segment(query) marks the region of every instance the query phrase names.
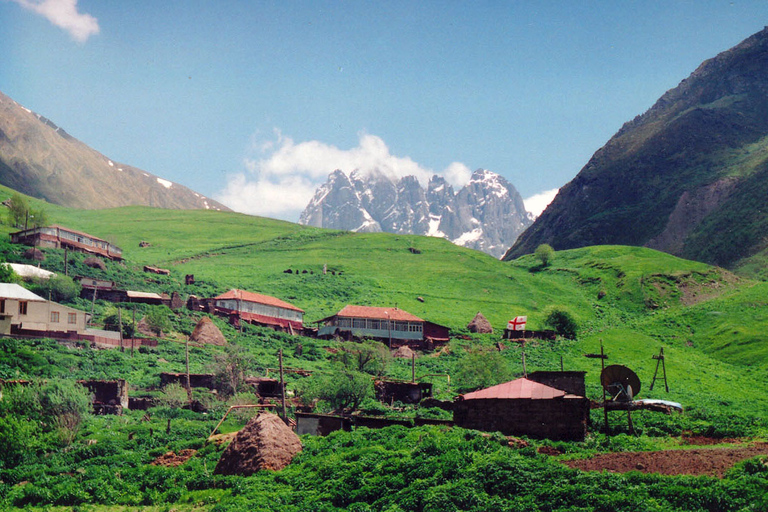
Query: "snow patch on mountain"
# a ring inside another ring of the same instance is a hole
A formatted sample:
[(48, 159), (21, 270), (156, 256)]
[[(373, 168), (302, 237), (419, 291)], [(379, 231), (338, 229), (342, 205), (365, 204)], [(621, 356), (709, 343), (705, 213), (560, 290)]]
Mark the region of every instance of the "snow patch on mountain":
[(432, 176), (425, 190), (414, 176), (407, 176), (397, 179), (376, 170), (363, 173), (354, 171), (348, 176), (339, 169), (330, 174), (327, 182), (319, 187), (301, 215), (299, 224), (361, 232), (385, 232), (442, 237), (462, 246), (480, 250), (499, 257), (532, 221), (517, 190), (504, 177), (487, 170), (479, 169), (472, 174), (468, 183), (457, 192), (440, 176)]

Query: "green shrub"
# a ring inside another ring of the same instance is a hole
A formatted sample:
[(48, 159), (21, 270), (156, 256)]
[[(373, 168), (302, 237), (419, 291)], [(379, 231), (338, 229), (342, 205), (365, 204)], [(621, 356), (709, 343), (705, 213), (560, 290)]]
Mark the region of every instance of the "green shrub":
[(577, 335), (578, 325), (573, 315), (563, 308), (557, 307), (553, 307), (548, 310), (545, 319), (545, 324), (553, 329), (559, 335), (569, 339), (575, 339)]
[(456, 365), (454, 373), (458, 391), (463, 392), (470, 391), (495, 385), (512, 379), (512, 374), (505, 360), (498, 351), (485, 350), (487, 351), (478, 351), (466, 354), (460, 358)]
[(334, 410), (357, 409), (364, 400), (373, 396), (373, 382), (370, 375), (364, 373), (351, 371), (353, 372), (335, 372), (328, 374), (315, 374), (311, 377), (300, 382), (296, 389), (298, 396), (303, 403), (308, 404), (316, 400), (326, 401)]

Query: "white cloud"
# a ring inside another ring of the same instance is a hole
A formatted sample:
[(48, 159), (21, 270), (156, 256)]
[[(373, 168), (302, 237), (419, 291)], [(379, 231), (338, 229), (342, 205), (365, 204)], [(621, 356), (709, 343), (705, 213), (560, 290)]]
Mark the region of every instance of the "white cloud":
[(215, 198), (237, 211), (250, 214), (276, 217), (295, 221), (314, 194), (317, 187), (324, 183), (331, 172), (339, 168), (347, 174), (355, 170), (363, 173), (377, 170), (397, 179), (409, 175), (415, 176), (425, 186), (432, 174), (442, 174), (453, 186), (460, 187), (467, 183), (471, 175), (469, 168), (462, 163), (454, 162), (441, 173), (422, 166), (408, 157), (401, 157), (393, 155), (384, 141), (378, 136), (361, 133), (357, 147), (342, 149), (316, 140), (297, 143), (275, 128), (273, 140), (252, 140), (251, 150), (259, 156), (245, 158), (244, 162), (245, 172), (231, 176), (226, 186)]
[(83, 43), (92, 35), (98, 34), (100, 30), (97, 19), (89, 14), (79, 13), (77, 9), (77, 0), (12, 0), (25, 8), (43, 16), (51, 22), (52, 24), (61, 28), (68, 32), (72, 38), (79, 42)]
[(558, 193), (559, 189), (551, 189), (532, 196), (523, 200), (526, 210), (537, 218), (552, 201)]

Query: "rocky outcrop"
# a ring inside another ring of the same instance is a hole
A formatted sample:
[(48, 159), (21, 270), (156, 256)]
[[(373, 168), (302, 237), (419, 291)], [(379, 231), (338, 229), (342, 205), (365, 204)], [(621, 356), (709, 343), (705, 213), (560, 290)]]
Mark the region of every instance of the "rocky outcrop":
[(348, 176), (340, 170), (333, 171), (326, 183), (320, 187), (300, 217), (300, 224), (360, 232), (384, 232), (444, 237), (459, 245), (482, 251), (499, 258), (509, 245), (531, 222), (520, 195), (512, 185), (499, 175), (479, 168), (473, 174), (468, 184), (456, 193), (443, 177), (434, 175), (424, 189), (413, 175), (396, 180), (378, 171), (363, 173), (355, 171)]

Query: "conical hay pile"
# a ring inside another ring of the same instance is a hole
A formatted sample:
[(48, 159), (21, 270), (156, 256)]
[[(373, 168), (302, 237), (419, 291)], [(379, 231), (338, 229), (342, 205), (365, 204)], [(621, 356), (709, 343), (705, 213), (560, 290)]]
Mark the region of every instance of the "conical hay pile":
[(407, 345), (403, 345), (393, 352), (393, 357), (400, 358), (405, 358), (410, 359), (414, 356), (414, 351), (409, 347)]
[(227, 341), (219, 329), (209, 317), (203, 317), (197, 324), (190, 337), (190, 341), (201, 343), (217, 345), (222, 346), (227, 344)]
[(493, 329), (489, 321), (483, 316), (481, 312), (478, 312), (471, 322), (467, 326), (470, 332), (481, 333), (493, 333)]
[(224, 452), (215, 469), (214, 473), (228, 475), (250, 475), (262, 469), (279, 470), (287, 466), (296, 454), (300, 452), (302, 447), (299, 437), (276, 415), (268, 413), (263, 413), (251, 419), (237, 435)]

